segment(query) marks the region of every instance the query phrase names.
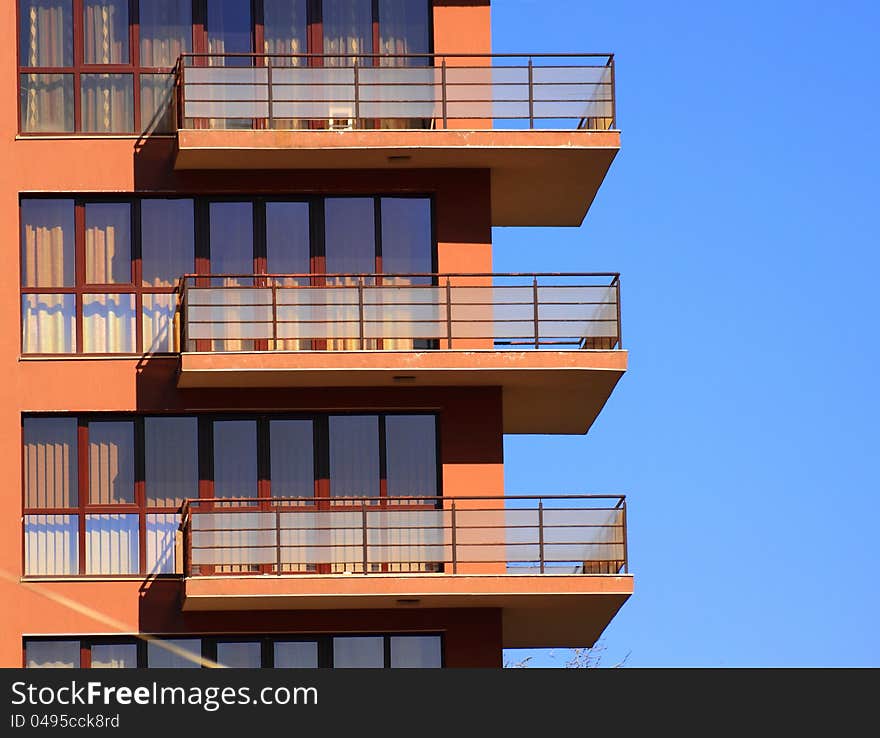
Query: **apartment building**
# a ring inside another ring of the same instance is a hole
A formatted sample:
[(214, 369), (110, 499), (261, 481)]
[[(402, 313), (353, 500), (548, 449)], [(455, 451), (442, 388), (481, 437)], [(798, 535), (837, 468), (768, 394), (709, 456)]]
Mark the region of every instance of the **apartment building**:
[(492, 267), (492, 227), (579, 226), (619, 149), (612, 55), (492, 55), (489, 0), (12, 0), (0, 10), (0, 59), (8, 71), (3, 80), (1, 211), (7, 264), (0, 301), (0, 456), (10, 484), (0, 503), (0, 665), (38, 667), (499, 667), (503, 648), (591, 646), (632, 592), (623, 497), (569, 494), (590, 487), (589, 476), (572, 480), (566, 491), (503, 489), (503, 434), (585, 434), (627, 367), (621, 342), (618, 274), (551, 274), (497, 274)]

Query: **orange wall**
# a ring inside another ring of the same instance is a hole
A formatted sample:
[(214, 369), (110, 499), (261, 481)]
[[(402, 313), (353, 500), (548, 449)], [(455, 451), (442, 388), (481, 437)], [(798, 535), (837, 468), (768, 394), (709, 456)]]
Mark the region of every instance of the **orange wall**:
[[(437, 408), (441, 413), (441, 445), (445, 493), (450, 495), (503, 494), (500, 389), (437, 389), (187, 392), (176, 390), (174, 360), (154, 360), (139, 368), (136, 360), (67, 359), (34, 361), (20, 359), (19, 228), (19, 193), (245, 192), (330, 193), (429, 193), (435, 195), (439, 266), (441, 272), (490, 272), (492, 267), (489, 176), (487, 171), (420, 171), (175, 173), (172, 169), (174, 138), (160, 137), (139, 141), (133, 137), (17, 140), (16, 2), (0, 2), (0, 112), (0, 247), (6, 268), (0, 272), (0, 467), (4, 470), (5, 489), (0, 506), (0, 666), (20, 665), (22, 632), (84, 634), (117, 630), (94, 621), (89, 615), (49, 601), (2, 576), (21, 576), (21, 413), (31, 411), (153, 411), (173, 409), (271, 408), (281, 410), (351, 408)], [(408, 611), (384, 613), (306, 613), (262, 616), (204, 615), (197, 621), (179, 612), (176, 583), (129, 581), (105, 582), (54, 582), (35, 585), (101, 610), (129, 630), (216, 632), (264, 627), (273, 631), (440, 629), (447, 632), (447, 659), (450, 666), (500, 666), (500, 614), (496, 611)], [(437, 51), (490, 51), (489, 1), (435, 0), (434, 16)]]

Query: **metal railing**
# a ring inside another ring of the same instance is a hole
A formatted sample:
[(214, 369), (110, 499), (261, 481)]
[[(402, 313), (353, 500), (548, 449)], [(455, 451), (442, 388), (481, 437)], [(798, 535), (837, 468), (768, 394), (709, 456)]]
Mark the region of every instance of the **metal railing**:
[(565, 495), (557, 496), (341, 498), (191, 499), (182, 506), (183, 572), (186, 576), (219, 576), (257, 574), (289, 575), (378, 574), (410, 573), (431, 574), (485, 573), (504, 574), (616, 574), (628, 571), (626, 501), (624, 496)]
[(310, 129), (489, 128), (551, 128), (608, 130), (616, 128), (614, 55), (610, 54), (472, 54), (425, 55), (209, 54), (183, 53), (175, 69), (178, 128)]
[(455, 349), (620, 349), (620, 281), (617, 273), (572, 274), (484, 274), (188, 275), (181, 278), (179, 348), (184, 351), (410, 350)]

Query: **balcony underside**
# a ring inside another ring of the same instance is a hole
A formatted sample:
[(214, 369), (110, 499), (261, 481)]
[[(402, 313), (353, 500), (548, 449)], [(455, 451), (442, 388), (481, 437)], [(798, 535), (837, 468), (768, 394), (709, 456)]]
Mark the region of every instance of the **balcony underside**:
[(504, 648), (579, 647), (592, 646), (633, 591), (633, 578), (629, 575), (586, 576), (546, 575), (528, 576), (506, 575), (407, 575), (326, 577), (304, 576), (265, 576), (193, 577), (185, 580), (183, 611), (347, 610), (369, 609), (498, 608), (502, 610)]
[(491, 171), (492, 197), (492, 224), (496, 226), (580, 226), (620, 146), (619, 131), (503, 130), (353, 130), (349, 131), (209, 130), (179, 130), (174, 168), (181, 170), (335, 170), (440, 169), (487, 169)]
[(589, 430), (626, 368), (627, 351), (448, 351), (426, 352), (363, 351), (351, 352), (278, 352), (182, 353), (179, 366), (178, 387), (183, 389), (226, 388), (442, 386), (500, 386), (503, 390), (504, 433), (583, 434)]

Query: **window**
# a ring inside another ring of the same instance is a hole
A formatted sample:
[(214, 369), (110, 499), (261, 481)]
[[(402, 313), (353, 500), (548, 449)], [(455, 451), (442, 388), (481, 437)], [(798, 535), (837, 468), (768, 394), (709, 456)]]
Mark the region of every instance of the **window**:
[(236, 642), (222, 641), (217, 643), (217, 651), (216, 658), (217, 662), (227, 668), (260, 668), (262, 661), (262, 647), (260, 641), (242, 641)]
[(315, 635), (303, 637), (287, 634), (244, 638), (231, 635), (208, 635), (146, 636), (140, 640), (134, 637), (28, 638), (24, 640), (25, 664), (30, 668), (196, 668), (215, 662), (229, 668), (442, 668), (443, 637), (438, 634)]
[[(179, 524), (179, 503), (173, 495), (197, 490), (197, 448), (193, 430), (196, 419), (157, 418), (101, 419), (62, 417), (25, 417), (23, 421), (24, 459), (24, 528), (25, 574), (30, 576), (163, 574), (175, 572), (174, 550), (176, 531)], [(169, 469), (159, 457), (168, 443), (177, 443), (173, 451), (166, 451), (174, 468)], [(142, 478), (147, 480), (152, 494), (146, 502), (144, 498)], [(174, 478), (167, 488), (159, 485), (163, 474)], [(78, 479), (87, 479), (87, 489), (78, 491)], [(165, 432), (161, 443), (157, 443), (156, 432)]]
[[(350, 505), (346, 498), (370, 498), (373, 505), (400, 504), (394, 497), (438, 497), (440, 466), (437, 450), (437, 415), (425, 413), (389, 413), (385, 414), (173, 416), (24, 416), (23, 421), (23, 495), (25, 576), (175, 574), (183, 563), (174, 559), (182, 504), (187, 500), (205, 499), (283, 500), (292, 505)], [(306, 548), (315, 547), (310, 526), (305, 526), (291, 553), (290, 564), (298, 566)], [(408, 504), (435, 505), (432, 499)], [(304, 561), (315, 572), (315, 561)]]
[[(436, 261), (430, 197), (321, 197), (293, 200), (255, 198), (235, 201), (156, 197), (121, 199), (23, 197), (21, 203), (22, 352), (26, 354), (123, 354), (172, 352), (180, 349), (174, 330), (178, 301), (176, 291), (183, 275), (196, 273), (196, 253), (201, 271), (215, 275), (212, 287), (253, 286), (255, 273), (278, 275), (271, 280), (281, 287), (309, 286), (325, 274), (380, 274), (383, 284), (430, 285)], [(205, 321), (199, 328), (213, 336), (208, 341), (189, 340), (188, 350), (354, 350), (360, 348), (357, 312), (350, 304), (354, 291), (337, 303), (314, 305), (314, 321), (303, 327), (293, 310), (301, 296), (290, 295), (277, 312), (277, 333), (271, 341), (249, 338), (259, 334), (255, 323), (272, 319), (267, 306), (240, 306), (236, 321), (216, 323)], [(397, 294), (405, 304), (398, 309), (400, 320), (436, 333), (437, 314), (430, 305), (418, 305), (422, 296)], [(391, 336), (365, 339), (363, 348), (430, 349), (433, 341)], [(356, 275), (335, 279), (340, 286), (356, 287), (360, 281)], [(210, 294), (236, 304), (241, 294), (230, 291)], [(368, 314), (372, 331), (383, 329), (373, 311)], [(208, 228), (195, 228), (204, 216), (208, 218)], [(366, 277), (364, 284), (376, 283), (376, 278)], [(217, 315), (216, 306), (203, 315)]]
[[(192, 0), (153, 0), (131, 3), (127, 0), (19, 0), (20, 128), (25, 133), (132, 134), (139, 131), (170, 132), (174, 126), (171, 115), (172, 79), (171, 70), (180, 54), (191, 49), (193, 27)], [(77, 104), (80, 110), (79, 117), (75, 118)]]
[(190, 2), (178, 0), (152, 0), (139, 4), (139, 21), (141, 66), (148, 68), (172, 68), (181, 54), (191, 50), (192, 32), (192, 7)]
[[(263, 24), (264, 52), (268, 54), (305, 54), (308, 50), (308, 0), (263, 0)], [(301, 66), (307, 63), (306, 59), (291, 59), (279, 58), (279, 65)]]
[(310, 419), (269, 420), (270, 458), (270, 474), (272, 493), (275, 498), (307, 498), (315, 495), (314, 436), (314, 422)]
[(335, 637), (333, 641), (333, 668), (383, 668), (385, 660), (384, 655), (384, 637)]
[(384, 418), (385, 434), (387, 493), (390, 497), (400, 496), (413, 497), (433, 497), (438, 495), (437, 483), (436, 424), (436, 417), (431, 415), (389, 415)]
[[(273, 54), (328, 54), (324, 67), (351, 64), (355, 55), (429, 54), (431, 50), (431, 13), (429, 0), (187, 0), (18, 0), (20, 25), (19, 32), (20, 128), (23, 133), (75, 133), (102, 134), (167, 133), (174, 130), (172, 69), (182, 53), (243, 54), (240, 58), (211, 57), (210, 66), (244, 66), (252, 64), (251, 51)], [(428, 59), (379, 59), (381, 65), (423, 65)], [(308, 65), (308, 58), (277, 57), (277, 66)], [(224, 125), (252, 128), (253, 119), (229, 119)], [(373, 64), (372, 59), (361, 59), (363, 65)]]
[[(167, 352), (175, 350), (173, 326), (177, 305), (175, 290), (181, 276), (194, 271), (194, 216), (192, 199), (152, 199), (121, 201), (75, 199), (22, 198), (21, 205), (22, 323), (22, 352), (28, 354), (80, 353), (89, 354), (121, 354)], [(76, 263), (85, 264), (82, 274), (77, 272)], [(74, 224), (82, 217), (80, 229)]]
[(390, 645), (391, 668), (442, 668), (442, 649), (441, 638), (434, 636), (391, 636)]
[(91, 646), (91, 668), (137, 668), (137, 645), (133, 643), (96, 643)]
[(146, 500), (148, 507), (179, 507), (185, 499), (197, 498), (199, 481), (198, 460), (198, 423), (196, 417), (149, 417), (144, 419), (145, 473)]
[(318, 668), (319, 658), (318, 643), (313, 641), (281, 641), (273, 643), (273, 668)]
[(161, 642), (152, 640), (147, 643), (147, 668), (201, 668), (201, 639), (192, 638), (186, 639), (162, 639)]
[[(252, 28), (250, 3), (244, 3), (239, 0), (207, 0), (207, 53), (212, 54), (248, 54), (252, 52)], [(208, 59), (209, 66), (237, 65), (251, 66), (251, 58), (245, 57), (235, 60), (226, 60), (215, 56)]]
[(66, 640), (54, 640), (52, 641), (31, 641), (26, 644), (26, 658), (27, 668), (80, 668), (80, 641)]
[(213, 426), (213, 467), (214, 497), (219, 498), (248, 498), (257, 496), (258, 473), (257, 466), (257, 422), (248, 420), (235, 420), (231, 421), (214, 421)]

